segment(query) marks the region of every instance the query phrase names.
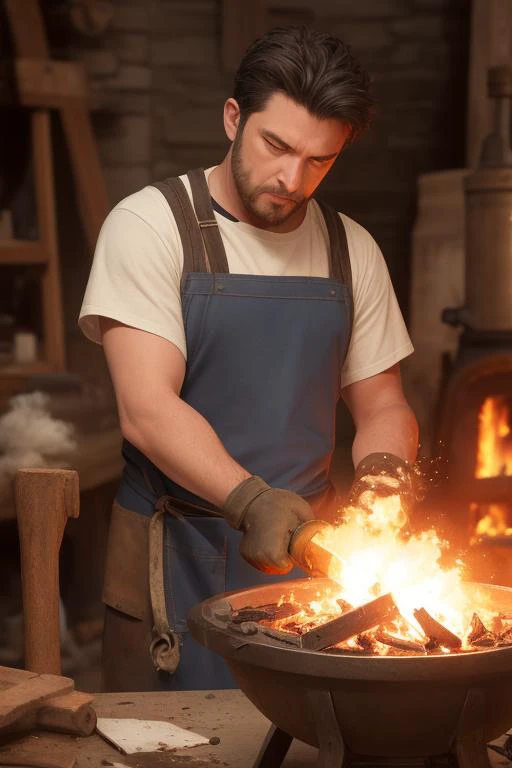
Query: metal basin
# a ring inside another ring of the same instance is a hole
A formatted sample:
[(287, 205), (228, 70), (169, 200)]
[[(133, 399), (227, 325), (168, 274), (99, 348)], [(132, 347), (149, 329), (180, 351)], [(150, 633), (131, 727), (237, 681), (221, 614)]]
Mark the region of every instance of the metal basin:
[[(196, 640), (224, 657), (242, 690), (261, 712), (281, 730), (315, 747), (319, 747), (320, 716), (315, 703), (324, 692), (330, 693), (336, 720), (346, 748), (354, 754), (387, 757), (420, 757), (451, 752), (461, 732), (474, 733), (481, 744), (495, 739), (512, 726), (512, 646), (461, 654), (404, 657), (336, 655), (284, 646), (279, 641), (260, 635), (244, 636), (226, 624), (222, 608), (227, 599), (234, 610), (250, 605), (255, 606), (276, 602), (284, 591), (293, 591), (298, 601), (308, 601), (329, 582), (324, 579), (303, 579), (224, 594), (205, 601), (194, 608), (189, 617), (189, 626)], [(477, 589), (491, 599), (496, 611), (512, 613), (512, 588), (469, 583), (465, 587), (471, 592)]]

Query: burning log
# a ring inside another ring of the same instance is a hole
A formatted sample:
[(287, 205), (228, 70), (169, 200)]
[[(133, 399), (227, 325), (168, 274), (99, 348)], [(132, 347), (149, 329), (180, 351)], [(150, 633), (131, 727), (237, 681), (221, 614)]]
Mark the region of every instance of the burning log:
[(473, 613), (470, 626), (470, 631), (468, 634), (468, 641), (473, 644), (485, 635), (489, 634), (489, 630), (485, 626), (477, 614)]
[(261, 633), (271, 638), (287, 644), (292, 645), (296, 647), (300, 647), (300, 637), (298, 634), (275, 629), (266, 625), (260, 625), (259, 627)]
[(431, 642), (425, 646), (428, 651), (437, 646), (441, 645), (453, 650), (457, 650), (461, 648), (462, 644), (462, 640), (433, 618), (424, 608), (414, 610), (414, 616)]
[(280, 605), (276, 604), (272, 604), (261, 606), (261, 609), (265, 610), (272, 614), (272, 620), (279, 621), (289, 618), (296, 615), (302, 611), (302, 607), (296, 604), (287, 602)]
[(398, 609), (390, 593), (388, 593), (319, 626), (314, 628), (302, 635), (301, 640), (301, 647), (308, 650), (322, 650), (362, 633), (378, 625), (392, 616), (398, 615)]
[(375, 635), (375, 639), (379, 642), (392, 648), (410, 653), (419, 653), (424, 655), (426, 652), (425, 646), (418, 642), (397, 637), (379, 629)]
[(252, 605), (234, 612), (230, 620), (234, 624), (241, 624), (247, 622), (258, 622), (265, 619), (270, 620), (273, 618), (271, 613), (265, 610), (258, 608), (253, 608)]

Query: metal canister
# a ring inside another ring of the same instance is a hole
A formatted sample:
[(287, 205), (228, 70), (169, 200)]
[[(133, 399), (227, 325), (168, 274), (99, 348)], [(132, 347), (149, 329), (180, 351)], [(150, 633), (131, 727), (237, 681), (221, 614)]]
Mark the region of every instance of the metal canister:
[(484, 141), (479, 166), (465, 181), (466, 219), (466, 295), (465, 323), (474, 330), (512, 331), (512, 151), (510, 147), (511, 128), (512, 70), (507, 67), (497, 67), (489, 70), (488, 87), (489, 95), (495, 102), (494, 130)]

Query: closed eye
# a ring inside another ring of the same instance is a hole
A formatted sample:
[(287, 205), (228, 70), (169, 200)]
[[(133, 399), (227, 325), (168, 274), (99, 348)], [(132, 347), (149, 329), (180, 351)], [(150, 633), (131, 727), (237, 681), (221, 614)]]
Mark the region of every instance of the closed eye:
[(287, 148), (280, 146), (279, 146), (270, 141), (268, 138), (264, 137), (264, 139), (267, 145), (275, 151), (278, 152), (285, 152)]

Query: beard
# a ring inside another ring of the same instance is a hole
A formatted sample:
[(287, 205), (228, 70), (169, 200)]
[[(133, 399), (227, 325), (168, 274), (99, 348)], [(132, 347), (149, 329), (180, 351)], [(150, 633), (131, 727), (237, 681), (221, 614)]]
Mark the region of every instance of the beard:
[[(233, 178), (237, 192), (247, 212), (254, 221), (256, 225), (262, 228), (279, 225), (285, 222), (307, 204), (309, 198), (288, 193), (284, 187), (264, 185), (252, 186), (250, 178), (250, 171), (244, 160), (243, 153), (243, 126), (240, 126), (232, 145), (231, 156), (231, 167)], [(269, 197), (260, 198), (264, 192), (278, 195), (282, 198), (282, 202)]]

